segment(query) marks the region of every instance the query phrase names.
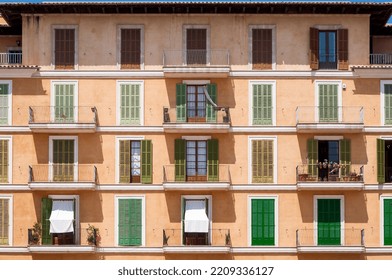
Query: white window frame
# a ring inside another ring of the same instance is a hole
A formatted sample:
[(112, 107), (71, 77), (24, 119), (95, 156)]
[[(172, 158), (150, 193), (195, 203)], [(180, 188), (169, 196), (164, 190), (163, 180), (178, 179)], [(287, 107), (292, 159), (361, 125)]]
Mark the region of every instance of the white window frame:
[(8, 140), (8, 175), (7, 173), (8, 178), (8, 182), (6, 183), (1, 183), (1, 185), (6, 184), (12, 184), (13, 180), (12, 176), (13, 172), (12, 173), (13, 162), (13, 158), (12, 151), (13, 151), (12, 147), (13, 137), (11, 136), (0, 136), (0, 140)]
[(53, 140), (74, 140), (74, 182), (78, 182), (78, 136), (49, 136), (49, 179), (48, 177), (49, 182), (53, 181)]
[(386, 125), (385, 122), (385, 93), (384, 88), (385, 90), (385, 85), (392, 85), (392, 80), (381, 80), (380, 83), (380, 120), (381, 125)]
[(75, 219), (75, 226), (74, 230), (75, 244), (80, 244), (80, 207), (79, 203), (80, 203), (79, 195), (48, 195), (48, 198), (52, 199), (52, 201), (55, 200), (71, 200), (71, 199), (75, 200), (75, 207), (74, 211)]
[(314, 195), (313, 200), (313, 204), (314, 212), (313, 210), (314, 240), (314, 245), (316, 246), (320, 246), (317, 244), (318, 238), (318, 200), (321, 199), (339, 199), (340, 201), (340, 222), (341, 228), (340, 245), (344, 247), (345, 235), (345, 215), (344, 211), (345, 207), (344, 200), (344, 195)]
[(13, 246), (13, 195), (11, 194), (0, 194), (0, 199), (8, 199), (8, 208), (9, 206), (8, 213), (9, 214), (8, 221), (9, 221), (8, 228), (8, 245), (0, 245), (3, 246)]
[(124, 247), (119, 245), (119, 240), (118, 236), (119, 232), (118, 230), (119, 208), (119, 200), (122, 199), (141, 199), (142, 205), (141, 203), (142, 211), (142, 244), (138, 247), (144, 247), (145, 245), (146, 240), (145, 236), (146, 228), (146, 216), (145, 199), (145, 195), (131, 194), (127, 194), (125, 195), (115, 195), (114, 204), (115, 209), (114, 218), (114, 228), (115, 242), (115, 246), (117, 246)]
[[(140, 108), (140, 112), (139, 119), (140, 117), (140, 122), (138, 126), (143, 126), (144, 124), (144, 81), (140, 80), (117, 80), (116, 83), (116, 124), (119, 126), (128, 126), (126, 125), (122, 125), (120, 124), (121, 120), (121, 85), (139, 85), (140, 87), (140, 94), (139, 98), (140, 104), (139, 103)], [(133, 125), (131, 126), (135, 126), (137, 125)]]
[(55, 86), (58, 85), (73, 85), (74, 87), (74, 105), (73, 103), (74, 110), (74, 114), (73, 118), (75, 123), (77, 123), (79, 114), (78, 111), (79, 111), (78, 102), (78, 81), (76, 80), (52, 80), (51, 83), (50, 105), (50, 121), (53, 122), (55, 121), (55, 109), (54, 111), (55, 103)]
[(182, 61), (183, 65), (187, 65), (186, 55), (187, 47), (187, 30), (190, 29), (206, 29), (206, 65), (210, 65), (211, 59), (210, 54), (211, 50), (210, 41), (210, 25), (204, 25), (197, 24), (193, 25), (183, 25), (183, 31), (182, 29), (183, 34), (182, 39), (182, 46), (183, 50), (181, 56), (182, 54)]
[(254, 125), (253, 122), (253, 109), (252, 111), (253, 105), (253, 86), (256, 85), (272, 85), (272, 125), (267, 125), (270, 126), (276, 126), (276, 81), (274, 80), (268, 81), (270, 80), (253, 80), (249, 81), (249, 90), (248, 88), (249, 95), (248, 93), (249, 99), (249, 111), (248, 109), (249, 115), (248, 113), (249, 122), (248, 122), (250, 126), (261, 126), (259, 125)]
[(145, 65), (144, 58), (145, 60), (144, 53), (145, 44), (144, 41), (144, 25), (140, 24), (135, 24), (137, 25), (117, 25), (117, 51), (116, 49), (117, 55), (117, 69), (121, 69), (121, 30), (124, 29), (140, 29), (140, 53), (141, 51), (140, 58), (140, 70), (144, 70), (145, 69)]
[(338, 122), (341, 122), (342, 120), (342, 81), (340, 80), (331, 81), (329, 80), (316, 80), (315, 83), (315, 108), (314, 112), (315, 120), (318, 124), (320, 122), (319, 117), (319, 109), (318, 111), (319, 103), (319, 85), (337, 85), (338, 87)]
[(278, 174), (277, 170), (278, 168), (277, 163), (278, 165), (278, 148), (277, 143), (278, 139), (277, 136), (249, 136), (248, 139), (248, 183), (253, 185), (257, 184), (261, 184), (265, 185), (270, 183), (252, 183), (252, 141), (257, 140), (266, 140), (273, 141), (273, 168), (274, 166), (273, 173), (273, 183), (271, 184), (277, 184)]
[(392, 245), (385, 245), (384, 242), (385, 241), (384, 238), (384, 200), (388, 199), (392, 199), (392, 196), (390, 195), (380, 195), (380, 200), (381, 204), (380, 207), (380, 245), (383, 246), (388, 247), (392, 247)]
[(248, 32), (248, 67), (251, 71), (253, 69), (252, 65), (253, 65), (252, 57), (253, 39), (253, 29), (271, 29), (272, 31), (272, 69), (270, 70), (276, 70), (276, 25), (260, 24), (262, 25), (249, 25)]
[(251, 229), (252, 223), (252, 203), (251, 203), (253, 199), (274, 199), (274, 217), (275, 227), (274, 231), (275, 243), (272, 247), (278, 247), (279, 245), (279, 235), (278, 237), (279, 229), (279, 220), (278, 216), (279, 210), (278, 195), (249, 195), (248, 198), (247, 217), (248, 217), (247, 221), (248, 223), (247, 227), (248, 231), (248, 246), (251, 247), (271, 247), (271, 245), (252, 245), (252, 227)]
[(8, 116), (7, 121), (7, 125), (12, 125), (12, 80), (0, 80), (0, 84), (4, 84), (8, 85), (8, 91), (9, 89), (8, 96), (8, 113), (7, 111)]
[[(77, 25), (52, 25), (52, 55), (51, 66), (53, 70), (55, 70), (55, 65), (56, 65), (55, 58), (55, 30), (58, 29), (74, 29), (75, 31), (75, 53), (74, 62), (75, 60), (74, 70), (78, 70), (79, 68), (78, 60), (79, 58), (79, 36), (78, 38), (79, 30), (79, 26)], [(64, 69), (56, 69), (60, 71)]]

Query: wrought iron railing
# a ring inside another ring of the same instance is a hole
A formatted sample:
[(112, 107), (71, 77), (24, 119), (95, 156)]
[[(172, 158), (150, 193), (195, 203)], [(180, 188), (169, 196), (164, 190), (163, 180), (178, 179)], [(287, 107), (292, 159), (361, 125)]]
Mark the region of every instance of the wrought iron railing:
[(299, 246), (365, 246), (364, 229), (348, 228), (340, 228), (340, 226), (332, 227), (324, 227), (316, 229), (314, 228), (296, 229), (296, 245)]
[[(220, 164), (217, 166), (211, 167), (207, 167), (205, 174), (195, 174), (194, 176), (190, 176), (187, 174), (179, 174), (181, 173), (176, 165), (167, 165), (163, 166), (163, 177), (164, 175), (163, 182), (166, 183), (181, 183), (185, 182), (192, 183), (204, 182), (215, 183), (227, 183), (231, 182), (229, 165)], [(210, 175), (209, 168), (215, 168), (214, 173), (216, 174)]]
[(30, 106), (29, 109), (29, 124), (42, 123), (55, 123), (59, 124), (64, 123), (86, 123), (97, 124), (97, 111), (96, 107), (86, 106)]
[(231, 242), (230, 229), (222, 229), (211, 229), (206, 233), (186, 233), (181, 229), (163, 229), (163, 246), (192, 246), (196, 245), (205, 246), (231, 246), (232, 244)]
[(329, 163), (325, 165), (320, 163), (316, 164), (302, 164), (297, 166), (296, 169), (297, 182), (332, 182), (336, 183), (359, 182), (364, 182), (364, 166), (357, 164), (345, 164)]
[(213, 49), (211, 50), (164, 50), (163, 55), (163, 65), (167, 67), (168, 66), (230, 66), (230, 60), (229, 51), (226, 49)]
[(29, 183), (45, 183), (68, 182), (80, 183), (85, 182), (92, 182), (96, 184), (98, 183), (97, 169), (94, 165), (80, 164), (42, 164), (29, 166)]
[(364, 124), (364, 111), (363, 107), (359, 106), (332, 106), (328, 107), (312, 106), (300, 106), (296, 108), (296, 124), (330, 123), (353, 124)]

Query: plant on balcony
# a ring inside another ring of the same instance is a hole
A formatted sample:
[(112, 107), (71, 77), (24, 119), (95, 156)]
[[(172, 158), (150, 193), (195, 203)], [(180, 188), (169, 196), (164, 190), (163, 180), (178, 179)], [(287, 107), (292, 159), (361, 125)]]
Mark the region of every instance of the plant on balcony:
[(36, 221), (31, 229), (31, 236), (29, 241), (30, 245), (38, 245), (40, 241), (42, 233), (42, 227), (40, 223), (37, 222)]
[(87, 232), (87, 243), (90, 245), (97, 245), (99, 243), (100, 239), (99, 229), (97, 228), (93, 225), (88, 224), (88, 226), (86, 230)]
[(355, 169), (354, 172), (350, 172), (349, 176), (349, 180), (352, 181), (359, 181), (359, 176), (356, 172)]

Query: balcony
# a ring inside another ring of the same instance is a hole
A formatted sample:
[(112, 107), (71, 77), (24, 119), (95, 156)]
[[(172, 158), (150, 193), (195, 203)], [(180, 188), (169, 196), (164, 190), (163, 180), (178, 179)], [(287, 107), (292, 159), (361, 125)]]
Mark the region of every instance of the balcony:
[(166, 77), (190, 78), (205, 77), (213, 78), (228, 77), (230, 70), (230, 60), (229, 51), (226, 49), (213, 49), (211, 50), (164, 50), (163, 55), (163, 70)]
[(345, 166), (340, 165), (339, 168), (329, 165), (327, 170), (322, 171), (317, 164), (303, 164), (296, 167), (297, 185), (298, 190), (362, 190), (364, 187), (364, 166), (356, 164), (347, 165)]
[(370, 64), (373, 65), (391, 65), (392, 63), (392, 53), (383, 53), (381, 54), (370, 54)]
[(229, 132), (231, 121), (230, 115), (229, 108), (220, 108), (215, 111), (216, 117), (213, 121), (209, 121), (207, 117), (201, 118), (190, 118), (188, 117), (186, 121), (177, 120), (177, 108), (167, 108), (163, 107), (163, 128), (165, 132), (170, 133), (211, 133), (212, 130), (215, 133), (225, 133)]
[(342, 229), (338, 228), (334, 229), (330, 228), (331, 229), (298, 229), (296, 232), (296, 242), (298, 253), (361, 253), (365, 252), (364, 231), (363, 229), (346, 228)]
[(178, 253), (189, 254), (196, 253), (194, 254), (209, 253), (230, 253), (231, 249), (231, 244), (230, 229), (210, 229), (208, 233), (184, 233), (182, 229), (163, 229), (163, 249), (164, 253)]
[(37, 165), (29, 166), (29, 187), (33, 190), (94, 190), (98, 182), (97, 168), (93, 165), (79, 164), (41, 164)]
[(0, 53), (0, 65), (21, 65), (22, 63), (22, 53), (16, 52), (14, 53)]
[(97, 109), (94, 107), (84, 106), (86, 107), (76, 106), (65, 107), (49, 106), (37, 106), (35, 107), (29, 107), (29, 126), (32, 131), (38, 133), (92, 133), (96, 131), (97, 121)]
[(185, 180), (179, 179), (177, 175), (176, 179), (176, 170), (175, 165), (167, 165), (163, 167), (163, 172), (164, 176), (163, 181), (163, 188), (166, 190), (180, 190), (197, 191), (201, 190), (205, 191), (212, 190), (229, 190), (231, 182), (230, 177), (229, 165), (218, 164), (218, 176), (214, 176), (214, 178), (210, 178), (209, 174), (209, 170), (207, 168), (207, 174), (204, 176), (185, 176)]
[(364, 126), (364, 111), (363, 107), (357, 106), (343, 106), (329, 107), (307, 106), (301, 106), (296, 108), (296, 124), (297, 132), (305, 133), (326, 132), (331, 133), (337, 132), (344, 133), (362, 133)]

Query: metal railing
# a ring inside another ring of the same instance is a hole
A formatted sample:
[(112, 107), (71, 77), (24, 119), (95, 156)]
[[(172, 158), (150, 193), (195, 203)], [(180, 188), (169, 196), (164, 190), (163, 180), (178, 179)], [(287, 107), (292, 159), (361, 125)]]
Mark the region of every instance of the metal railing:
[(67, 107), (65, 106), (61, 107), (57, 106), (30, 106), (29, 109), (29, 124), (40, 123), (69, 123), (73, 124), (80, 123), (86, 123), (97, 124), (97, 111), (96, 107), (86, 106), (71, 106)]
[(230, 114), (229, 109), (228, 107), (215, 109), (214, 112), (215, 110), (216, 118), (212, 119), (206, 117), (205, 113), (203, 117), (184, 117), (183, 120), (177, 120), (177, 108), (170, 108), (164, 107), (163, 110), (163, 123), (211, 123), (226, 124), (230, 124), (231, 122)]
[(202, 246), (232, 246), (231, 240), (230, 231), (229, 229), (211, 229), (205, 234), (186, 233), (181, 229), (163, 229), (163, 246), (193, 246), (197, 245)]
[(89, 182), (97, 183), (98, 181), (97, 169), (94, 165), (80, 164), (56, 164), (42, 164), (29, 166), (29, 183), (35, 183), (39, 182), (43, 183), (70, 182), (76, 183)]
[(230, 60), (229, 51), (226, 49), (213, 49), (209, 50), (163, 50), (163, 65), (166, 66), (230, 66)]
[(331, 228), (316, 229), (312, 228), (298, 229), (296, 231), (296, 243), (297, 247), (300, 246), (365, 246), (364, 229), (349, 228), (345, 228), (335, 227), (337, 228), (329, 227)]
[[(164, 175), (163, 182), (166, 183), (175, 183), (180, 182), (197, 183), (202, 182), (207, 183), (205, 182), (214, 183), (228, 183), (231, 181), (230, 174), (229, 165), (219, 164), (217, 168), (218, 168), (217, 176), (209, 176), (209, 167), (207, 166), (206, 174), (199, 174), (195, 176), (187, 176), (187, 174), (183, 175), (184, 176), (179, 176), (179, 170), (176, 170), (176, 165), (167, 165), (163, 166), (163, 177)], [(185, 178), (185, 180), (182, 179)]]
[(0, 65), (18, 64), (22, 64), (22, 53), (0, 53)]
[(326, 167), (320, 163), (318, 164), (302, 164), (297, 166), (296, 169), (297, 182), (332, 182), (336, 183), (359, 182), (364, 182), (364, 165), (354, 164), (346, 165), (333, 163), (329, 163)]
[(392, 64), (392, 53), (384, 53), (380, 54), (370, 54), (369, 56), (370, 60), (370, 64), (381, 64), (383, 65), (388, 64)]
[(364, 111), (363, 107), (359, 106), (337, 106), (331, 107), (309, 106), (300, 106), (296, 108), (296, 124), (331, 123), (354, 124), (364, 124)]

